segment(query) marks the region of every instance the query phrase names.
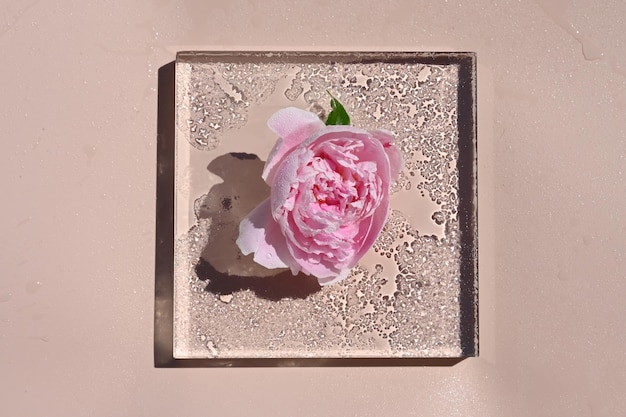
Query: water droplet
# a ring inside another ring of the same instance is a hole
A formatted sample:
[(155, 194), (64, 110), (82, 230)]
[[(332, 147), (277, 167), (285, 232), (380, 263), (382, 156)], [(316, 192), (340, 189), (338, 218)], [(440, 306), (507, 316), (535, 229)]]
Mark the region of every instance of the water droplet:
[(209, 340), (206, 344), (207, 349), (209, 350), (210, 356), (215, 357), (217, 356), (218, 352), (218, 350), (216, 346), (213, 341)]
[(439, 225), (443, 224), (445, 220), (445, 216), (443, 212), (439, 211), (433, 213), (431, 218), (432, 218), (437, 225)]
[(233, 298), (233, 295), (231, 294), (224, 294), (219, 296), (220, 301), (221, 301), (227, 304), (231, 302)]
[(31, 281), (26, 284), (25, 289), (27, 293), (32, 294), (37, 293), (40, 289), (42, 285), (43, 284), (39, 281)]

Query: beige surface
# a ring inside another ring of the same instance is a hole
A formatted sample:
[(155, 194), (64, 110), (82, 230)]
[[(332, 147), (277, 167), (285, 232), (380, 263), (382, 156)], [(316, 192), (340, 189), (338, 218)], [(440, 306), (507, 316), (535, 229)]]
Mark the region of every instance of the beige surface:
[[(375, 416), (389, 415), (538, 416), (617, 416), (626, 411), (625, 307), (626, 286), (624, 205), (626, 78), (625, 2), (559, 1), (548, 4), (525, 1), (486, 2), (280, 1), (190, 1), (32, 2), (12, 0), (0, 4), (0, 51), (2, 58), (0, 121), (3, 142), (0, 274), (0, 409), (3, 415), (48, 416), (162, 415)], [(447, 368), (220, 369), (153, 369), (152, 347), (157, 70), (183, 49), (363, 49), (470, 50), (479, 53), (479, 172), (481, 357)]]

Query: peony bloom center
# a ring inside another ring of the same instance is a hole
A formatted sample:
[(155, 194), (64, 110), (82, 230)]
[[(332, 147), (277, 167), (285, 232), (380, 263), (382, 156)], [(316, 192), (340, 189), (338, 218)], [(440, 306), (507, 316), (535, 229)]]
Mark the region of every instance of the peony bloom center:
[(240, 235), (237, 242), (243, 254), (254, 253), (254, 260), (269, 268), (289, 267), (294, 275), (300, 272), (316, 276), (322, 286), (343, 280), (372, 245), (383, 227), (389, 211), (389, 193), (391, 182), (397, 178), (403, 165), (403, 160), (390, 132), (380, 130), (369, 131), (349, 126), (325, 126), (314, 114), (294, 108), (281, 110), (269, 119), (268, 126), (280, 136), (268, 158), (262, 176), (271, 188), (270, 198), (259, 205), (240, 223)]
[[(377, 164), (360, 158), (367, 149), (367, 145), (377, 145), (361, 138), (340, 138), (325, 141), (310, 149), (302, 149), (298, 158), (301, 162), (290, 188), (289, 196), (284, 205), (275, 212), (275, 218), (288, 240), (302, 251), (302, 255), (313, 255), (313, 259), (325, 263), (331, 262), (341, 266), (351, 260), (359, 246), (355, 246), (355, 239), (359, 242), (364, 236), (363, 231), (357, 224), (358, 220), (370, 216), (380, 204), (382, 181), (376, 173)], [(294, 235), (293, 230), (299, 230), (298, 236)]]

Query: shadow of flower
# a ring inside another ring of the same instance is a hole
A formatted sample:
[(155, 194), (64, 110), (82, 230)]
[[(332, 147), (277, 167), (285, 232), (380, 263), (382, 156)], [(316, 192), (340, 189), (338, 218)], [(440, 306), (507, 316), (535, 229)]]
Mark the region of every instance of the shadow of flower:
[(210, 172), (222, 178), (223, 182), (212, 187), (208, 193), (196, 200), (194, 207), (196, 218), (201, 219), (209, 219), (210, 223), (207, 243), (196, 266), (196, 272), (199, 279), (207, 282), (206, 291), (221, 295), (248, 289), (252, 290), (260, 297), (272, 300), (279, 300), (283, 298), (305, 298), (309, 295), (320, 290), (320, 286), (315, 278), (300, 274), (294, 277), (291, 272), (283, 269), (271, 270), (265, 268), (253, 261), (253, 255), (243, 256), (236, 244), (241, 220), (260, 203), (269, 197), (270, 189), (261, 177), (264, 164), (256, 155), (243, 153), (227, 153), (216, 158), (206, 167)]
[(258, 297), (274, 301), (278, 301), (285, 298), (298, 299), (305, 299), (310, 295), (318, 292), (321, 288), (316, 278), (302, 274), (294, 276), (287, 270), (282, 270), (277, 275), (262, 277), (238, 276), (234, 276), (221, 273), (213, 268), (211, 264), (206, 261), (201, 259), (196, 266), (195, 271), (199, 279), (206, 282), (205, 291), (219, 295), (231, 294), (243, 290), (252, 290)]

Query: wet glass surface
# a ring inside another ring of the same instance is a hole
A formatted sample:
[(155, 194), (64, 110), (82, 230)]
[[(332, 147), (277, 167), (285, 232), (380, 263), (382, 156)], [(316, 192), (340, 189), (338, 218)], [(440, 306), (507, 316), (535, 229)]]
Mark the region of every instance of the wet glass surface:
[[(162, 200), (172, 191), (173, 223), (162, 228), (161, 238), (170, 231), (172, 260), (163, 252), (162, 293), (157, 276), (157, 340), (157, 345), (170, 343), (173, 359), (207, 359), (203, 365), (226, 365), (249, 359), (285, 359), (388, 358), (459, 358), (477, 355), (477, 280), (475, 56), (469, 53), (180, 53), (171, 71), (175, 78), (173, 142), (168, 145), (175, 163), (167, 165), (167, 148), (158, 157), (164, 168), (159, 183), (173, 178), (157, 197)], [(278, 270), (266, 270), (241, 254), (235, 244), (240, 220), (270, 193), (260, 176), (264, 162), (277, 138), (266, 126), (267, 119), (280, 108), (294, 106), (324, 115), (330, 111), (328, 91), (342, 101), (356, 127), (392, 130), (407, 164), (392, 190), (390, 219), (372, 249), (340, 284), (321, 288), (315, 278)], [(157, 216), (168, 216), (166, 208)], [(164, 283), (168, 276), (174, 285)]]

